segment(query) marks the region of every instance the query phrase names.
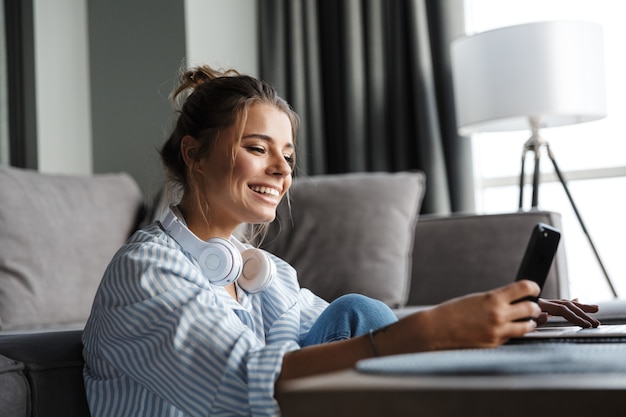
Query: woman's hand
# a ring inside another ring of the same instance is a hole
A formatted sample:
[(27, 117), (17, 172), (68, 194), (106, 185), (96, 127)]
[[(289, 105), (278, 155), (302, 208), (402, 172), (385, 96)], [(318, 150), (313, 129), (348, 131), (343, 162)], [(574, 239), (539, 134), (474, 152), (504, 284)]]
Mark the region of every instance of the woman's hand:
[(548, 300), (539, 298), (538, 303), (543, 313), (536, 318), (537, 324), (543, 324), (547, 321), (549, 316), (561, 316), (571, 323), (586, 328), (597, 327), (601, 324), (598, 320), (588, 315), (588, 313), (594, 313), (599, 311), (598, 305), (589, 305), (578, 302), (578, 299), (568, 300)]
[(538, 296), (540, 289), (534, 282), (522, 280), (488, 292), (468, 295), (445, 302), (430, 310), (425, 311), (417, 314), (423, 314), (422, 334), (429, 343), (427, 350), (481, 347), (497, 347), (512, 337), (520, 337), (533, 330), (537, 325), (535, 321), (528, 318), (538, 318), (541, 313), (539, 306), (531, 301), (514, 302), (528, 296)]

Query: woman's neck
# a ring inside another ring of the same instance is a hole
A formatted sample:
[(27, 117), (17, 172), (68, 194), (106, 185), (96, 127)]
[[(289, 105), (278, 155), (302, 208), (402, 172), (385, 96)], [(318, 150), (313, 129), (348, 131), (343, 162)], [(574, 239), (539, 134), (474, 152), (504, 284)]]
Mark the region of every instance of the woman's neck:
[(185, 204), (182, 200), (178, 205), (178, 208), (184, 219), (188, 229), (192, 231), (199, 239), (204, 240), (215, 237), (220, 237), (228, 240), (236, 228), (219, 225), (217, 221), (212, 221), (208, 213), (204, 213), (198, 208), (189, 204)]

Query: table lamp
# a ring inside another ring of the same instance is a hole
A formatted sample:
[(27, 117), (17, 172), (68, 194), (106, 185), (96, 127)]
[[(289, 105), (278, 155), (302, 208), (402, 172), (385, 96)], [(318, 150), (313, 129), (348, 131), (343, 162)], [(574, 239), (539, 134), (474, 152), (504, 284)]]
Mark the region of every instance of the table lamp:
[(562, 185), (614, 296), (617, 294), (573, 199), (548, 143), (539, 133), (541, 128), (573, 124), (596, 120), (606, 116), (606, 109), (603, 34), (602, 26), (596, 23), (580, 21), (545, 21), (500, 28), (455, 39), (451, 45), (451, 57), (457, 121), (459, 134), (465, 136), (480, 132), (530, 130), (531, 136), (524, 145), (521, 162), (519, 208), (523, 208), (524, 172), (527, 152), (532, 152), (534, 156), (534, 172), (532, 186), (532, 208), (537, 208), (538, 200), (541, 152), (544, 148)]

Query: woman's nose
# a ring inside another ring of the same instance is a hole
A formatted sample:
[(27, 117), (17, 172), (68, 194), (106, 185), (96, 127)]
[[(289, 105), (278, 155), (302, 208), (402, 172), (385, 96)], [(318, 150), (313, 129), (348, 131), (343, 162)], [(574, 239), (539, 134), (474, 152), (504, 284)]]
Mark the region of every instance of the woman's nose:
[(284, 155), (280, 154), (274, 157), (273, 157), (271, 166), (269, 168), (272, 174), (285, 176), (291, 174), (292, 170), (291, 164), (285, 159)]

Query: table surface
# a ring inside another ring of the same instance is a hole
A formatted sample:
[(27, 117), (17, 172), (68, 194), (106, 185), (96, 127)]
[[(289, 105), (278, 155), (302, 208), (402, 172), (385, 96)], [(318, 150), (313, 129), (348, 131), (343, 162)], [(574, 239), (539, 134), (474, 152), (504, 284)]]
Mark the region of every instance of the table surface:
[(509, 416), (549, 416), (562, 415), (570, 417), (577, 416), (626, 416), (626, 374), (614, 373), (545, 375), (443, 376), (401, 376), (364, 374), (352, 369), (329, 374), (290, 381), (279, 386), (276, 394), (283, 417), (331, 416), (455, 416), (459, 415), (480, 416), (504, 415)]

